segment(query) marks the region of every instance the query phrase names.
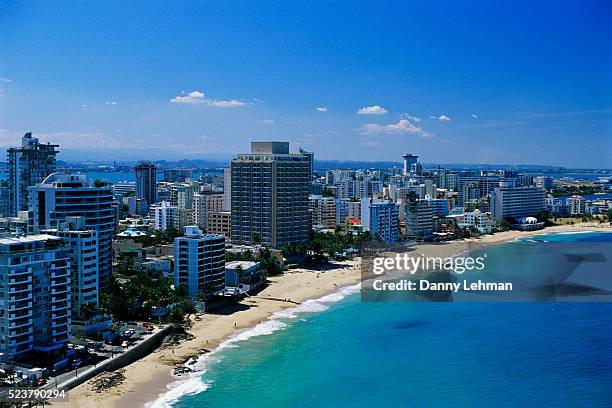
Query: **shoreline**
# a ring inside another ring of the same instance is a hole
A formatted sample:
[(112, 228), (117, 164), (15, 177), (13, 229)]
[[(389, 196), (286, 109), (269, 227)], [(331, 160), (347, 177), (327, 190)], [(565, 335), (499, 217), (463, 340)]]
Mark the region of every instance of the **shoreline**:
[[(281, 275), (269, 278), (269, 285), (257, 295), (244, 299), (236, 305), (225, 309), (217, 314), (204, 314), (201, 321), (196, 321), (191, 316), (192, 326), (186, 330), (196, 337), (189, 340), (183, 340), (176, 346), (159, 349), (124, 368), (126, 380), (122, 384), (100, 393), (94, 392), (91, 388), (91, 380), (71, 390), (69, 406), (80, 407), (132, 407), (143, 406), (156, 400), (163, 394), (169, 391), (168, 385), (175, 382), (189, 380), (188, 376), (182, 379), (171, 376), (170, 370), (190, 358), (204, 355), (204, 349), (214, 352), (223, 343), (238, 333), (251, 329), (265, 321), (271, 321), (274, 314), (289, 309), (299, 307), (295, 302), (303, 302), (310, 299), (319, 299), (328, 294), (340, 291), (342, 288), (359, 282), (361, 276), (359, 259), (342, 262), (334, 262), (326, 270), (310, 269), (297, 269), (288, 271)], [(612, 227), (608, 225), (563, 225), (550, 227), (536, 231), (509, 231), (463, 240), (420, 244), (417, 249), (426, 255), (443, 257), (454, 256), (482, 245), (499, 244), (526, 237), (556, 233), (579, 232), (612, 232)], [(68, 404), (56, 404), (63, 407)]]

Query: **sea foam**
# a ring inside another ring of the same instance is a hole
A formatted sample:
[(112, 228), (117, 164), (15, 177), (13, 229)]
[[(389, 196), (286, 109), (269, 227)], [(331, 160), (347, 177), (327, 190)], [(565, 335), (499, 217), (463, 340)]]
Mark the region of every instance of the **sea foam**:
[(264, 335), (269, 335), (285, 328), (288, 323), (282, 320), (294, 319), (303, 314), (324, 312), (329, 308), (331, 304), (336, 303), (360, 290), (361, 284), (343, 287), (336, 291), (319, 298), (306, 300), (295, 307), (273, 313), (268, 319), (252, 328), (241, 330), (220, 343), (213, 351), (201, 355), (193, 366), (194, 372), (190, 373), (188, 379), (171, 382), (167, 387), (168, 391), (160, 395), (158, 399), (145, 405), (148, 408), (161, 408), (172, 407), (182, 396), (198, 394), (207, 390), (212, 384), (202, 379), (207, 367), (219, 352), (225, 349), (238, 347), (237, 343), (256, 337)]

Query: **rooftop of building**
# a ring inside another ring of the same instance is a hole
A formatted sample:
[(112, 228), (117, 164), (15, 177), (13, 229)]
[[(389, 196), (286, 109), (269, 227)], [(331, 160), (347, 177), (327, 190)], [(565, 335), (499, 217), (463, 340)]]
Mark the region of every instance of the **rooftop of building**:
[(228, 269), (234, 269), (238, 267), (239, 266), (241, 266), (243, 270), (246, 270), (256, 266), (260, 263), (259, 262), (251, 261), (234, 261), (226, 263), (225, 268)]
[(12, 245), (37, 242), (52, 240), (61, 240), (62, 238), (55, 236), (47, 234), (37, 234), (35, 235), (22, 236), (14, 237), (9, 237), (0, 239), (0, 245)]

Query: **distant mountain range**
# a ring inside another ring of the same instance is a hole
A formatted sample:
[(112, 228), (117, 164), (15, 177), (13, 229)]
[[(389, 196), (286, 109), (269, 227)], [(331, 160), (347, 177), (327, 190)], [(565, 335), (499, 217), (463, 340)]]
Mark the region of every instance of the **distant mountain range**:
[[(151, 160), (162, 168), (198, 168), (227, 167), (236, 153), (184, 153), (154, 148), (128, 149), (76, 149), (62, 148), (58, 156), (58, 167), (81, 167), (112, 166), (115, 162), (120, 165), (132, 165), (141, 160)], [(546, 172), (557, 171), (591, 171), (595, 169), (573, 169), (531, 164), (496, 164), (452, 163), (423, 163), (425, 168), (434, 168), (438, 167), (455, 170), (460, 169), (480, 169), (484, 170), (505, 169), (514, 169), (522, 171), (530, 171), (541, 170)], [(319, 170), (336, 169), (340, 168), (349, 169), (386, 169), (396, 167), (402, 167), (402, 162), (386, 161), (317, 160), (315, 151), (315, 167)], [(6, 163), (0, 161), (0, 169), (6, 168)]]

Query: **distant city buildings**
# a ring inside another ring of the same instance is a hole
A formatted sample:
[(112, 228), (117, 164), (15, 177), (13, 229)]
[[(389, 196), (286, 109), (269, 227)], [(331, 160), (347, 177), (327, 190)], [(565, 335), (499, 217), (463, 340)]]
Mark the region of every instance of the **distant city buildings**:
[(546, 190), (552, 190), (554, 186), (554, 180), (552, 177), (546, 176), (539, 176), (534, 178), (533, 179), (533, 185), (534, 185), (539, 188)]
[(135, 191), (136, 197), (146, 200), (147, 204), (150, 206), (158, 201), (157, 194), (157, 166), (150, 162), (146, 161), (142, 161), (135, 166), (135, 178), (136, 176)]
[(223, 211), (219, 212), (209, 212), (207, 215), (207, 227), (206, 231), (213, 234), (219, 234), (225, 236), (227, 241), (231, 240), (231, 212), (227, 211)]
[(410, 154), (405, 154), (403, 157), (404, 161), (403, 170), (403, 175), (407, 175), (413, 172), (413, 166), (417, 164), (418, 160), (418, 156)]
[[(309, 195), (309, 206), (311, 218), (311, 224), (313, 228), (324, 230), (334, 230), (336, 223), (336, 199), (333, 197), (324, 197), (320, 195)], [(347, 208), (347, 217), (348, 215), (348, 206)]]
[(477, 199), (488, 196), (499, 184), (504, 179), (497, 175), (481, 175), (477, 176), (460, 176), (458, 180), (458, 190), (459, 194), (458, 199), (458, 205), (463, 206), (467, 201)]
[(9, 201), (9, 215), (16, 216), (19, 211), (27, 211), (29, 203), (28, 198), (29, 194), (28, 187), (36, 184), (42, 182), (45, 177), (56, 171), (56, 158), (58, 145), (50, 144), (41, 144), (38, 139), (34, 137), (28, 132), (22, 138), (22, 143), (21, 147), (11, 148), (7, 149)]
[(289, 153), (289, 142), (251, 142), (251, 153), (238, 155), (231, 163), (232, 180), (231, 185), (232, 192), (231, 203), (232, 229), (232, 242), (243, 244), (260, 242), (273, 248), (280, 248), (289, 243), (304, 243), (308, 241), (308, 196), (310, 181), (310, 162), (307, 156), (297, 153)]
[(169, 168), (171, 169), (164, 169), (163, 172), (164, 175), (163, 180), (166, 182), (183, 182), (189, 179), (193, 179), (193, 170), (191, 169)]
[(154, 228), (161, 230), (172, 228), (179, 230), (183, 230), (183, 228), (190, 225), (193, 219), (193, 209), (180, 208), (176, 205), (172, 205), (165, 200), (150, 207), (150, 213), (154, 221)]

